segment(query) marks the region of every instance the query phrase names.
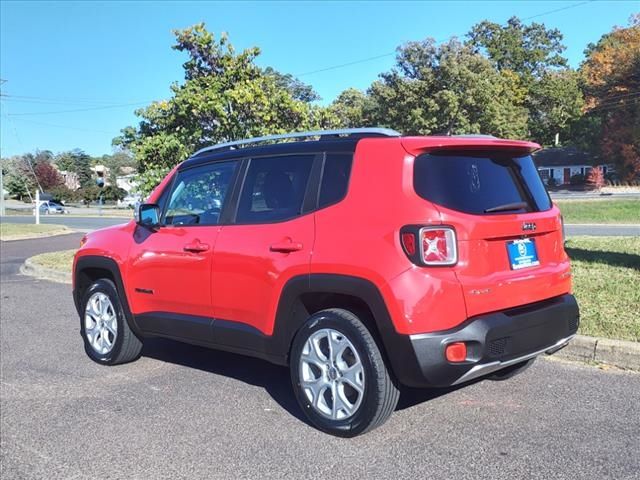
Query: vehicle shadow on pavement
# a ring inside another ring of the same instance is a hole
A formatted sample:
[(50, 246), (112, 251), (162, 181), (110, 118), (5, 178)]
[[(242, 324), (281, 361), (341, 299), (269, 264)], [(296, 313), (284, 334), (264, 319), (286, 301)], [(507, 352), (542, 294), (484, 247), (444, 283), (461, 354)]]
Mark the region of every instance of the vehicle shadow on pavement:
[(419, 388), (401, 387), (400, 389), (401, 395), (396, 410), (397, 411), (408, 409), (423, 403), (428, 402), (442, 396), (456, 391), (460, 389), (479, 382), (483, 379), (479, 379), (459, 385), (450, 387), (436, 388)]
[[(142, 352), (143, 356), (166, 362), (232, 378), (251, 385), (264, 388), (271, 397), (284, 409), (293, 416), (308, 425), (310, 423), (298, 405), (293, 392), (289, 375), (289, 370), (285, 367), (281, 367), (259, 359), (231, 353), (196, 346), (161, 338), (146, 338)], [(470, 384), (465, 384), (457, 387), (424, 389), (404, 387), (400, 388), (401, 393), (400, 398), (396, 411), (404, 410), (429, 401), (457, 390)]]
[(290, 414), (305, 423), (309, 423), (296, 401), (290, 381), (288, 368), (275, 365), (263, 360), (236, 354), (196, 346), (161, 338), (146, 338), (143, 345), (142, 356), (232, 378), (248, 384), (264, 388), (277, 403)]

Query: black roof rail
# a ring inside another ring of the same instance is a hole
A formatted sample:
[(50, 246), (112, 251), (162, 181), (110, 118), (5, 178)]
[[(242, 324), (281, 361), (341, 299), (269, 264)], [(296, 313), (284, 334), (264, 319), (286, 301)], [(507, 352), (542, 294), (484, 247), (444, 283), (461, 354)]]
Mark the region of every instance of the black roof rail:
[(378, 136), (397, 137), (402, 134), (394, 130), (385, 128), (353, 128), (351, 129), (321, 130), (315, 131), (296, 132), (284, 134), (271, 135), (240, 140), (222, 143), (200, 149), (191, 156), (194, 157), (203, 153), (226, 149), (234, 149), (241, 146), (251, 144), (250, 145), (284, 139), (317, 137), (321, 140), (331, 137), (368, 136)]

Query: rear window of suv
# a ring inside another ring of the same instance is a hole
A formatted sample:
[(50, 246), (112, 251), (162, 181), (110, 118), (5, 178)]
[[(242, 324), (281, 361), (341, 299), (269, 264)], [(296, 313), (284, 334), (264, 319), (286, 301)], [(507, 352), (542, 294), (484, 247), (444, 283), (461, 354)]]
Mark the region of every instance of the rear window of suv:
[(414, 186), (416, 193), (425, 199), (447, 208), (471, 214), (499, 214), (544, 211), (551, 208), (551, 201), (530, 155), (508, 152), (437, 151), (417, 156), (414, 166)]

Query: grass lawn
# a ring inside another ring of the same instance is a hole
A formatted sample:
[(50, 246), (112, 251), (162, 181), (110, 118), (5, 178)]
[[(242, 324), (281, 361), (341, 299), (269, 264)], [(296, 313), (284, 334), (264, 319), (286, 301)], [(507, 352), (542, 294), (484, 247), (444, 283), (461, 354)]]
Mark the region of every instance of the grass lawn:
[(53, 235), (62, 233), (66, 233), (70, 231), (67, 227), (61, 225), (39, 224), (15, 224), (2, 222), (0, 225), (0, 240), (14, 240), (39, 237)]
[(71, 250), (66, 250), (62, 251), (45, 253), (37, 255), (31, 258), (32, 261), (40, 266), (61, 271), (71, 272), (74, 254), (77, 250), (73, 249)]
[(621, 223), (640, 224), (640, 199), (630, 199), (626, 200), (555, 200), (563, 215), (565, 223)]
[(640, 341), (640, 237), (573, 237), (567, 241), (567, 252), (571, 258), (574, 284), (574, 291), (580, 307), (581, 315), (580, 334), (635, 341)]

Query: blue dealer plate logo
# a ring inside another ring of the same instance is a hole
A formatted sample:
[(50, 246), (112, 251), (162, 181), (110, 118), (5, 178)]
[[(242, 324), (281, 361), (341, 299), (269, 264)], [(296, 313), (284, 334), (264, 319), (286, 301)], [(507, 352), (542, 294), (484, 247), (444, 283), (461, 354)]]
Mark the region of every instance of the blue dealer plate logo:
[(513, 241), (507, 242), (507, 247), (510, 264), (513, 270), (536, 266), (540, 264), (534, 240), (530, 239), (522, 239)]

